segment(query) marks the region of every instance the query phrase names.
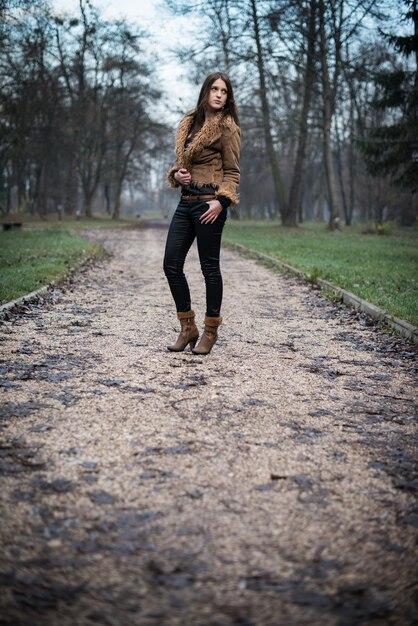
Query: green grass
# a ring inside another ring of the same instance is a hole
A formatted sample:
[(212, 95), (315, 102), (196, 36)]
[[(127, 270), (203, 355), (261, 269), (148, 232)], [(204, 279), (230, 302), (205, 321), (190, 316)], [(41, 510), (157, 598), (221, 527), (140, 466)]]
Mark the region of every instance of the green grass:
[(40, 230), (29, 230), (0, 232), (0, 302), (4, 303), (35, 290), (53, 281), (59, 280), (65, 277), (69, 270), (93, 254), (99, 254), (99, 248), (86, 240), (65, 230), (47, 229)]
[(418, 232), (413, 229), (391, 229), (390, 234), (382, 235), (363, 234), (364, 226), (333, 233), (327, 231), (323, 225), (308, 224), (292, 229), (287, 229), (275, 224), (268, 224), (264, 222), (235, 222), (230, 219), (225, 229), (224, 239), (233, 243), (239, 243), (269, 255), (300, 269), (310, 278), (320, 277), (333, 283), (384, 309), (389, 313), (418, 326)]

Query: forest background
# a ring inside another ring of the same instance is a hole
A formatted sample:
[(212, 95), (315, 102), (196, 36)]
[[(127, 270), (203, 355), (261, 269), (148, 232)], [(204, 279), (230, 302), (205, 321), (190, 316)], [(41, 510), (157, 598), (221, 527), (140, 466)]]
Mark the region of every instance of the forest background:
[[(161, 64), (168, 64), (149, 45), (151, 34), (136, 21), (105, 17), (91, 1), (80, 0), (77, 8), (67, 13), (42, 0), (0, 0), (0, 209), (3, 216), (19, 213), (40, 216), (134, 215), (152, 210), (169, 215), (174, 203), (172, 192), (166, 188), (165, 173), (174, 157), (174, 133), (176, 122), (195, 103), (202, 78), (216, 68), (231, 74), (242, 125), (242, 174), (240, 218), (280, 220), (283, 225), (294, 226), (308, 220), (324, 222), (332, 229), (361, 220), (381, 225), (388, 220), (409, 227), (416, 223), (418, 175), (418, 0), (224, 0), (164, 1), (159, 26), (161, 49), (170, 50), (172, 67), (182, 68), (174, 81), (161, 80)], [(175, 41), (166, 34), (169, 21), (183, 15), (183, 30)]]

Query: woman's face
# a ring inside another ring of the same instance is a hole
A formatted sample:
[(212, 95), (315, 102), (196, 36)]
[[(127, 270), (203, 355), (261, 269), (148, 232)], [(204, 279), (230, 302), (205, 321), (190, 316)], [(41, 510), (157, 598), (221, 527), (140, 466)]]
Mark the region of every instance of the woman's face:
[(212, 85), (209, 93), (208, 102), (209, 108), (215, 111), (221, 110), (225, 104), (227, 100), (227, 87), (224, 81), (219, 78)]

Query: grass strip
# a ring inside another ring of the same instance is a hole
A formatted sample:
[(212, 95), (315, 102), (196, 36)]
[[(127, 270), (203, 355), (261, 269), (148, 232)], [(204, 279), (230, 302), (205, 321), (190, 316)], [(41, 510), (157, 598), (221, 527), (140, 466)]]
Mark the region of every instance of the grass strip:
[(0, 232), (0, 304), (8, 302), (33, 291), (53, 281), (58, 281), (64, 278), (71, 269), (79, 265), (89, 257), (101, 254), (100, 247), (89, 242), (81, 237), (62, 230), (44, 230), (12, 231)]
[(235, 243), (239, 243), (269, 255), (302, 270), (308, 279), (312, 281), (319, 277), (349, 291), (396, 316), (418, 326), (418, 232), (413, 229), (393, 229), (390, 234), (380, 236), (363, 233), (360, 227), (333, 233), (326, 231), (323, 225), (307, 224), (295, 229), (287, 229), (275, 224), (263, 222), (236, 222), (232, 220), (227, 223), (224, 233), (225, 240)]

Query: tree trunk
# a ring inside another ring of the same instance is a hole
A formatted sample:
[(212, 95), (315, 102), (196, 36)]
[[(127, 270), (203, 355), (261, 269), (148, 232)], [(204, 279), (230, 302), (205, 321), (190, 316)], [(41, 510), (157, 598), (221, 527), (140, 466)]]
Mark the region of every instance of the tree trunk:
[(350, 104), (350, 134), (349, 157), (349, 197), (348, 214), (346, 224), (349, 227), (352, 223), (353, 214), (354, 208), (354, 200), (355, 196), (354, 192), (355, 188), (355, 163), (354, 142), (355, 138), (354, 135), (355, 131), (354, 114), (354, 103), (352, 98)]
[[(123, 184), (125, 176), (126, 171), (126, 167), (122, 167), (122, 171), (116, 172), (115, 173), (113, 184), (114, 191), (113, 196), (113, 202), (112, 219), (116, 220), (120, 218), (121, 197), (122, 193)], [(122, 154), (118, 156), (122, 158)], [(130, 157), (124, 157), (127, 159)]]
[(112, 219), (115, 220), (120, 218), (121, 195), (122, 190), (120, 186), (118, 185), (115, 193), (114, 208), (113, 206)]
[(71, 149), (69, 157), (67, 173), (65, 185), (64, 200), (64, 215), (73, 215), (75, 211), (77, 200), (76, 201), (77, 178), (77, 174), (75, 170), (74, 155), (74, 149)]
[(259, 89), (261, 104), (266, 149), (272, 172), (274, 186), (279, 206), (279, 209), (283, 217), (286, 206), (286, 197), (284, 185), (282, 180), (279, 162), (275, 153), (271, 130), (271, 126), (269, 105), (267, 95), (264, 63), (259, 28), (256, 0), (251, 0), (251, 6), (255, 40), (257, 52), (257, 66), (259, 77)]
[(109, 183), (105, 183), (104, 188), (104, 195), (105, 199), (106, 213), (109, 215), (111, 215), (110, 203), (110, 187)]
[(337, 170), (338, 178), (340, 186), (342, 202), (345, 224), (350, 225), (349, 211), (345, 189), (344, 181), (343, 160), (341, 146), (341, 140), (337, 118), (335, 116), (335, 126), (336, 148), (336, 158)]
[(90, 218), (94, 217), (93, 216), (92, 210), (92, 206), (93, 198), (94, 194), (89, 194), (84, 196), (84, 209), (85, 217)]
[(118, 196), (115, 201), (115, 202), (112, 214), (112, 219), (114, 220), (118, 220), (120, 217), (120, 196)]
[[(415, 48), (415, 72), (414, 87), (411, 117), (413, 120), (417, 120), (418, 114), (418, 45)], [(418, 41), (418, 4), (417, 0), (413, 0), (412, 7), (412, 11), (414, 27), (414, 38), (415, 42)]]
[(331, 131), (332, 117), (331, 96), (327, 52), (327, 45), (325, 31), (325, 15), (324, 0), (319, 0), (319, 6), (320, 48), (322, 83), (323, 111), (323, 147), (325, 171), (328, 191), (329, 217), (329, 228), (333, 230), (338, 227), (340, 211), (332, 151)]
[(7, 188), (6, 203), (6, 213), (7, 215), (11, 213), (12, 209), (12, 173), (11, 168), (7, 168), (6, 170), (7, 176), (7, 185), (6, 190)]
[(308, 118), (310, 107), (314, 73), (315, 31), (316, 9), (316, 0), (310, 0), (310, 8), (308, 22), (306, 67), (305, 68), (303, 101), (299, 129), (299, 136), (298, 145), (291, 185), (287, 206), (283, 219), (283, 225), (288, 226), (297, 226), (297, 215), (301, 207), (301, 193), (308, 132)]

